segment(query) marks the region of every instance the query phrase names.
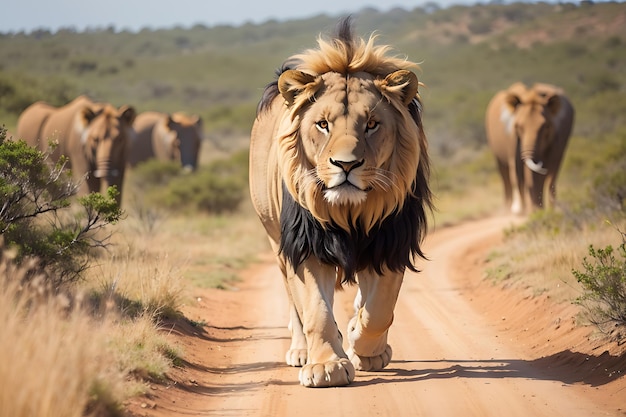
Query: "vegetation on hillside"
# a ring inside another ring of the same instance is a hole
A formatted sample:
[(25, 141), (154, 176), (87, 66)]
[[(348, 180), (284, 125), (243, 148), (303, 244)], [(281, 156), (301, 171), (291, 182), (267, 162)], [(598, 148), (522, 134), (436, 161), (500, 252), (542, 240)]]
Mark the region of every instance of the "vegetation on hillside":
[[(354, 15), (357, 33), (365, 36), (374, 31), (380, 35), (379, 42), (393, 45), (397, 52), (423, 64), (419, 79), (424, 82), (425, 124), (434, 150), (443, 153), (485, 143), (482, 125), (484, 108), (494, 92), (518, 80), (550, 82), (560, 85), (570, 94), (579, 111), (575, 134), (599, 133), (612, 130), (626, 107), (626, 101), (618, 88), (626, 79), (626, 59), (622, 52), (626, 39), (621, 23), (626, 13), (623, 3), (604, 3), (584, 5), (540, 3), (536, 4), (517, 3), (509, 5), (491, 4), (440, 9), (432, 6), (405, 11), (398, 9), (383, 13), (368, 8)], [(315, 37), (333, 29), (338, 17), (322, 16), (309, 19), (285, 22), (270, 21), (257, 25), (179, 28), (166, 30), (143, 30), (137, 33), (117, 32), (110, 28), (78, 34), (69, 29), (52, 33), (43, 31), (0, 35), (0, 114), (10, 131), (20, 110), (28, 104), (28, 98), (46, 100), (56, 104), (64, 99), (59, 93), (85, 93), (115, 104), (132, 103), (138, 110), (183, 111), (200, 114), (204, 118), (208, 136), (216, 141), (226, 141), (230, 134), (248, 135), (263, 87), (273, 79), (275, 69), (290, 55), (315, 45)], [(27, 93), (39, 86), (41, 95)]]

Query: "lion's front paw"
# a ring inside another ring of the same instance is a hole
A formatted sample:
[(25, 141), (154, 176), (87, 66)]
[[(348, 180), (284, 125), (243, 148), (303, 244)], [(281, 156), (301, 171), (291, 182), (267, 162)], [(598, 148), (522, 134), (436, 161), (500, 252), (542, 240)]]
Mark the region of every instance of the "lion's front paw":
[(351, 362), (357, 370), (368, 371), (375, 371), (380, 370), (386, 367), (389, 363), (391, 359), (392, 355), (392, 350), (391, 346), (387, 344), (385, 349), (382, 354), (376, 356), (368, 357), (364, 356), (360, 356), (355, 353), (353, 349), (349, 349), (347, 352), (349, 359), (350, 357)]
[(300, 383), (304, 386), (309, 387), (327, 387), (342, 386), (350, 384), (354, 380), (355, 374), (355, 370), (353, 364), (347, 359), (343, 358), (338, 360), (312, 364), (304, 365), (299, 374)]
[(308, 356), (307, 349), (289, 349), (286, 354), (286, 363), (291, 366), (296, 367), (300, 367), (305, 365), (307, 361)]

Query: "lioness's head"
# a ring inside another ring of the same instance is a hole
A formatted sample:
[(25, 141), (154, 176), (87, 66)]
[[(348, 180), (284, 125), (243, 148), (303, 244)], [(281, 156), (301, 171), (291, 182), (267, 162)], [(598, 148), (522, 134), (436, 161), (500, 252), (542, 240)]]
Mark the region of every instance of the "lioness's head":
[(320, 38), (318, 42), (319, 48), (306, 51), (287, 60), (273, 89), (269, 88), (263, 103), (280, 94), (284, 99), (286, 108), (279, 131), (281, 171), (286, 188), (296, 202), (307, 209), (323, 225), (333, 224), (345, 230), (361, 230), (366, 233), (389, 216), (402, 210), (408, 196), (417, 197), (422, 205), (430, 205), (430, 192), (427, 185), (428, 163), (426, 144), (420, 116), (421, 106), (418, 93), (419, 81), (410, 69), (418, 66), (404, 59), (387, 56), (388, 47), (374, 45), (374, 35), (367, 40), (353, 38), (349, 20), (344, 20), (340, 26), (336, 37), (328, 41)]

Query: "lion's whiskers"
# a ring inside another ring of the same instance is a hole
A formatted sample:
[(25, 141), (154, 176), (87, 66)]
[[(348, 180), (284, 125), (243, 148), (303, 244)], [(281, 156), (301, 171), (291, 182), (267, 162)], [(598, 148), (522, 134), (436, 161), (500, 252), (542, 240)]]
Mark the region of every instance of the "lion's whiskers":
[(390, 171), (380, 168), (371, 168), (370, 170), (373, 174), (370, 180), (371, 185), (383, 191), (388, 191), (394, 187), (397, 191), (401, 191), (398, 186), (396, 181), (397, 175)]
[[(397, 174), (383, 168), (369, 167), (364, 170), (363, 175), (363, 179), (369, 186), (369, 188), (376, 189), (386, 192), (392, 189), (399, 193), (405, 192), (399, 188)], [(333, 172), (330, 167), (320, 167), (308, 170), (304, 173), (303, 178), (300, 183), (303, 188), (308, 186), (315, 182), (317, 187), (324, 188), (324, 183), (320, 177)]]

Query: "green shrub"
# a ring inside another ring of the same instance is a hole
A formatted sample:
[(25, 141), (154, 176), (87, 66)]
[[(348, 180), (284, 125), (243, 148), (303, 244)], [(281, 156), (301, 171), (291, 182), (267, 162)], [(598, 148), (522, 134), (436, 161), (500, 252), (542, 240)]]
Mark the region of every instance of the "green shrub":
[(165, 208), (171, 211), (200, 211), (215, 214), (236, 211), (245, 195), (248, 173), (248, 152), (240, 152), (227, 159), (217, 160), (208, 165), (200, 167), (196, 172), (191, 173), (183, 171), (178, 163), (161, 162), (155, 160), (139, 165), (132, 175), (132, 186), (137, 189), (142, 201), (134, 201), (135, 209), (145, 211), (146, 207), (158, 207)]
[(582, 263), (584, 271), (572, 270), (573, 274), (584, 289), (584, 294), (577, 298), (577, 303), (585, 308), (585, 313), (590, 322), (595, 325), (603, 332), (611, 334), (615, 339), (620, 340), (626, 338), (626, 292), (626, 234), (620, 231), (622, 242), (616, 250), (610, 245), (597, 249), (590, 245), (589, 254), (593, 259), (584, 258)]
[(47, 278), (52, 289), (57, 290), (61, 285), (77, 280), (88, 264), (87, 256), (94, 248), (106, 246), (110, 235), (101, 233), (108, 224), (118, 222), (122, 213), (115, 200), (117, 193), (115, 187), (109, 188), (107, 196), (93, 193), (77, 200), (81, 208), (71, 206), (71, 197), (75, 195), (77, 187), (69, 178), (64, 169), (65, 161), (61, 160), (55, 165), (48, 164), (48, 155), (28, 146), (24, 141), (11, 141), (6, 139), (6, 131), (0, 127), (0, 232), (6, 244), (16, 248), (18, 261), (31, 257), (37, 258), (42, 268), (50, 272)]

